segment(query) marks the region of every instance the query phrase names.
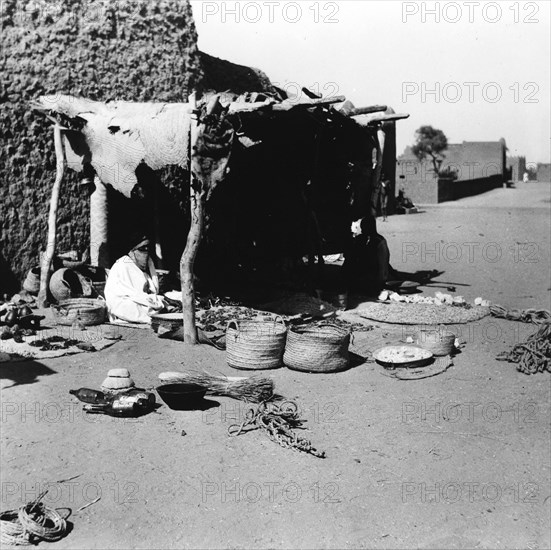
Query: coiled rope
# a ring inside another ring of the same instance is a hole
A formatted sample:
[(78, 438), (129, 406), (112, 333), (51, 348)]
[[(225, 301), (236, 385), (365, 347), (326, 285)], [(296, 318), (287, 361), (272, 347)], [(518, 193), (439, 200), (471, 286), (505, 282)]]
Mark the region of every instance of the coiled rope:
[(3, 544), (13, 546), (27, 546), (36, 544), (43, 540), (51, 542), (59, 540), (68, 533), (67, 521), (55, 510), (47, 507), (40, 501), (48, 491), (43, 491), (35, 501), (20, 507), (18, 511), (8, 511), (0, 513), (0, 540)]
[(517, 370), (526, 374), (533, 374), (547, 371), (551, 373), (551, 320), (541, 325), (536, 333), (532, 334), (525, 342), (517, 344), (508, 352), (504, 352), (498, 355), (497, 359), (517, 363)]
[(548, 310), (542, 309), (528, 309), (524, 310), (514, 309), (507, 309), (499, 305), (491, 305), (490, 309), (492, 316), (521, 322), (539, 324), (551, 321), (551, 314)]
[(19, 520), (17, 511), (8, 511), (0, 513), (0, 541), (2, 545), (17, 546), (29, 546), (32, 544), (26, 534)]

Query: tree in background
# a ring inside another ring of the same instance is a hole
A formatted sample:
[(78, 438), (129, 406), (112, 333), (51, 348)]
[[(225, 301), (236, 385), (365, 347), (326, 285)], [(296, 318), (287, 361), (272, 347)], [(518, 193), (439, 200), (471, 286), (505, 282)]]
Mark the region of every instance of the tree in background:
[(427, 125), (428, 126), (422, 126), (416, 131), (415, 136), (416, 141), (412, 148), (412, 153), (421, 161), (430, 158), (432, 163), (435, 174), (441, 175), (440, 168), (445, 157), (442, 153), (448, 148), (448, 141), (443, 131)]

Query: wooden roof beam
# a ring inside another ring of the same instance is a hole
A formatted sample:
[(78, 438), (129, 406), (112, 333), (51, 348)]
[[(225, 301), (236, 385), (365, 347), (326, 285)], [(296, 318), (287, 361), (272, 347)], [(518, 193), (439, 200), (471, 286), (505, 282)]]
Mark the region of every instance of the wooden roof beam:
[(374, 105), (370, 106), (352, 109), (350, 112), (346, 113), (349, 116), (355, 116), (364, 114), (368, 114), (378, 112), (386, 111), (388, 107), (385, 105)]

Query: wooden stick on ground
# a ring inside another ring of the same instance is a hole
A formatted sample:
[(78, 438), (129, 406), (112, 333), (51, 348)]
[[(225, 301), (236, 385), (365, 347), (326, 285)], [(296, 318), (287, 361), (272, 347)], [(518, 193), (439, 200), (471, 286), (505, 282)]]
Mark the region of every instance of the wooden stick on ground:
[(50, 204), (48, 223), (48, 237), (46, 249), (43, 257), (41, 266), (40, 287), (38, 298), (38, 303), (39, 307), (46, 307), (48, 304), (48, 288), (51, 263), (55, 252), (56, 240), (56, 227), (58, 203), (60, 189), (66, 163), (64, 149), (62, 139), (62, 127), (57, 124), (54, 127), (54, 141), (56, 157), (56, 177), (52, 189)]

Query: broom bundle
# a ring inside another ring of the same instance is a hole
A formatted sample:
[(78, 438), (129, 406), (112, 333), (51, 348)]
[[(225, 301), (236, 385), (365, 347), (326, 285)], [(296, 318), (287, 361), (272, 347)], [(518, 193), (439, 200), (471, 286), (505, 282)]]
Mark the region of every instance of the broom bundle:
[(244, 401), (258, 403), (271, 400), (274, 396), (274, 381), (270, 378), (257, 376), (251, 377), (229, 377), (221, 375), (213, 375), (205, 371), (196, 372), (164, 372), (159, 375), (159, 379), (165, 383), (179, 383), (194, 384), (202, 387), (206, 389), (208, 394), (216, 396), (225, 396)]

